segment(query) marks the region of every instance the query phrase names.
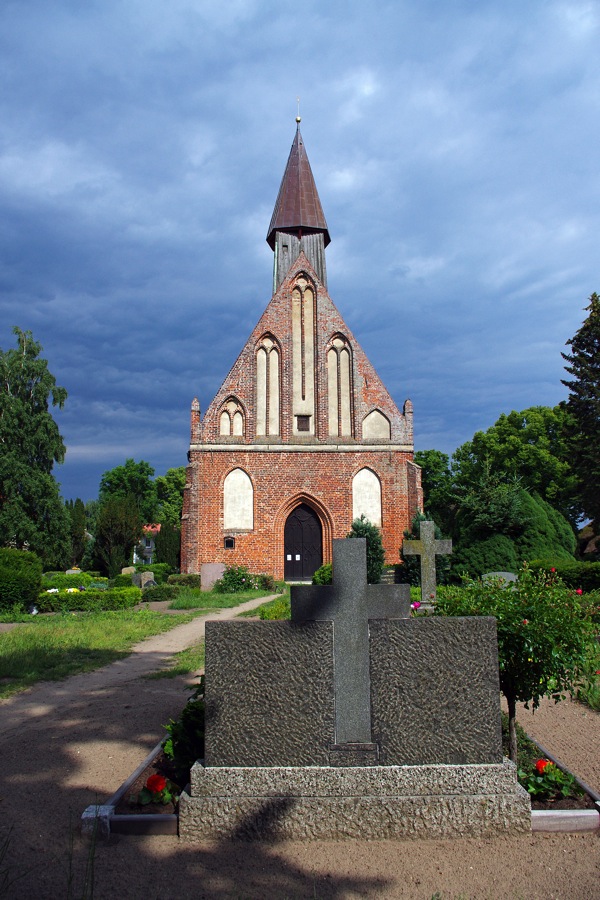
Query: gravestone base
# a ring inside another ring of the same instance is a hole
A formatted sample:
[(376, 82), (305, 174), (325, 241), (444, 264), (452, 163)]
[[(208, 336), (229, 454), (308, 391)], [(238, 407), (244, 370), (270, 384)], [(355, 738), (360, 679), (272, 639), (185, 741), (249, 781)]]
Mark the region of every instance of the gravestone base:
[(217, 838), (240, 840), (323, 839), (419, 839), (525, 833), (531, 830), (531, 811), (529, 794), (517, 784), (515, 765), (506, 760), (500, 764), (466, 765), (307, 767), (205, 767), (198, 761), (191, 770), (191, 796), (184, 792), (179, 800), (179, 836), (189, 842)]

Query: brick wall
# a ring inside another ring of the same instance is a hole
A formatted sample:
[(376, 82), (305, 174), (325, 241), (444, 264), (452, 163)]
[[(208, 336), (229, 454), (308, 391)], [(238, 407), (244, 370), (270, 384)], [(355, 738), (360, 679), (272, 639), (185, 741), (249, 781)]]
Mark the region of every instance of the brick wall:
[[(228, 565), (246, 565), (254, 572), (269, 572), (282, 579), (284, 564), (283, 534), (286, 518), (299, 503), (306, 502), (318, 513), (323, 530), (324, 561), (329, 561), (332, 538), (345, 537), (352, 523), (352, 478), (362, 467), (370, 467), (380, 479), (382, 490), (382, 532), (387, 564), (398, 562), (403, 532), (422, 503), (419, 468), (413, 464), (413, 410), (409, 400), (401, 413), (302, 253), (264, 312), (201, 422), (197, 400), (192, 404), (190, 449), (182, 524), (182, 571), (198, 572), (204, 562), (222, 562)], [(297, 277), (307, 277), (316, 295), (315, 338), (315, 435), (292, 434), (292, 290)], [(326, 356), (331, 339), (338, 333), (344, 336), (352, 348), (352, 437), (329, 437)], [(281, 434), (256, 437), (256, 347), (265, 333), (273, 336), (280, 350), (280, 398)], [(223, 510), (223, 483), (228, 473), (239, 466), (251, 477), (254, 493), (254, 530), (235, 533), (235, 549), (224, 549)], [(239, 436), (220, 436), (219, 417), (225, 401), (234, 397), (244, 413), (244, 433)], [(391, 439), (362, 440), (362, 420), (376, 408), (390, 421)]]

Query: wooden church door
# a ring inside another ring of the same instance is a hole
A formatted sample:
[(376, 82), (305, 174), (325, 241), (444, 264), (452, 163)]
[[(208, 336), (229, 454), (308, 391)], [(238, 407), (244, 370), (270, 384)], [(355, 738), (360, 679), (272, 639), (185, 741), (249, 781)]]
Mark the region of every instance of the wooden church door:
[(284, 573), (285, 580), (295, 581), (311, 579), (313, 574), (322, 564), (322, 530), (320, 520), (314, 511), (307, 504), (301, 504), (293, 510), (286, 520), (284, 535), (285, 560)]

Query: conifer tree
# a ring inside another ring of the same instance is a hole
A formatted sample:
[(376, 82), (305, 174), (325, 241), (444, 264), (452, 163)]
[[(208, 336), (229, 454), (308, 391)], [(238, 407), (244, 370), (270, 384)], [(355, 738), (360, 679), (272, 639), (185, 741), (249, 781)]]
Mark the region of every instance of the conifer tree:
[(589, 299), (588, 316), (573, 338), (566, 342), (571, 348), (571, 353), (562, 355), (567, 364), (564, 369), (573, 377), (562, 382), (569, 390), (567, 409), (571, 416), (569, 441), (572, 466), (578, 478), (578, 493), (583, 513), (595, 522), (596, 534), (600, 526), (600, 297), (594, 292)]
[(34, 340), (30, 331), (22, 331), (16, 327), (12, 330), (17, 338), (17, 349), (0, 350), (0, 546), (31, 550), (41, 558), (45, 567), (64, 567), (70, 560), (70, 522), (68, 513), (59, 495), (59, 487), (52, 474), (53, 465), (64, 460), (65, 447), (57, 425), (49, 409), (50, 404), (62, 408), (67, 396), (66, 390), (58, 385), (49, 370), (47, 360), (40, 358), (41, 345)]

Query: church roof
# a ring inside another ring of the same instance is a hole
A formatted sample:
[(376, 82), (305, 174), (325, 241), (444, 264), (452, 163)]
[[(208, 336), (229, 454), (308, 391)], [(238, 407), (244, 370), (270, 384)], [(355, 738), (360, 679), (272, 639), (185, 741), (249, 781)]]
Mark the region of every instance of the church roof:
[(323, 232), (325, 247), (331, 242), (327, 225), (298, 124), (296, 133), (278, 194), (267, 237), (267, 241), (273, 250), (275, 246), (275, 235), (277, 231), (308, 233)]

